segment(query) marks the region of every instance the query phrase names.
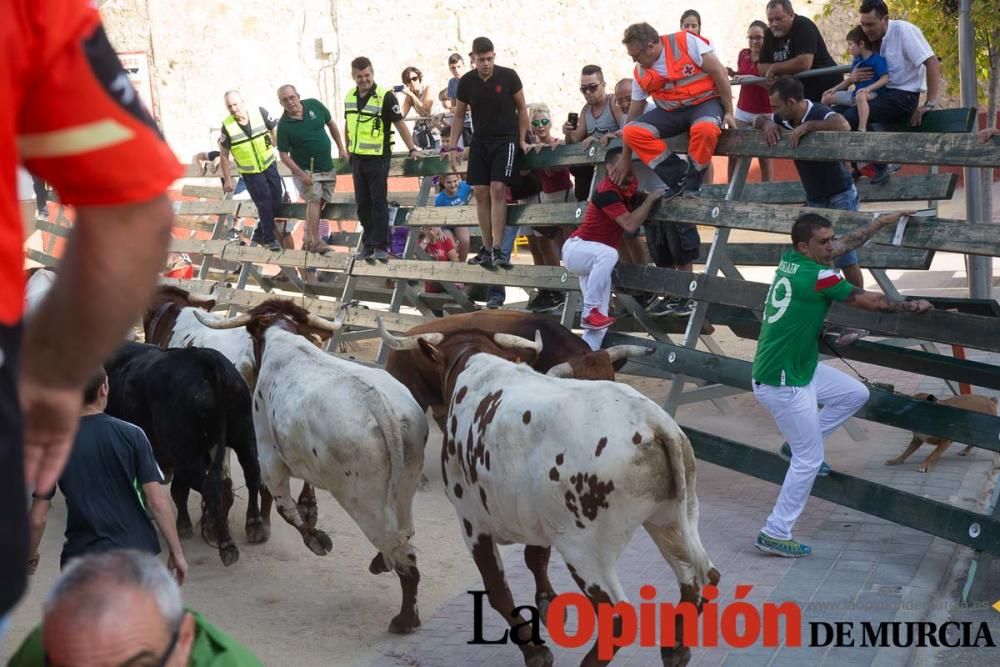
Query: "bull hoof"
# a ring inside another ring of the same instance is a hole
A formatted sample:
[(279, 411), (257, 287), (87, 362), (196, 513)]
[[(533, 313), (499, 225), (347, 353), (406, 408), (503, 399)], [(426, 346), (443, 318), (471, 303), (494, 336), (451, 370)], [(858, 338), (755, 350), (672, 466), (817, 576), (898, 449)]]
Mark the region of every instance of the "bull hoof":
[(394, 634), (409, 634), (422, 625), (418, 614), (415, 612), (411, 614), (400, 613), (390, 621), (388, 628), (388, 632)]
[(219, 550), (220, 559), (224, 566), (228, 567), (235, 563), (239, 560), (239, 551), (237, 546), (230, 542), (228, 545), (220, 547)]
[(690, 648), (686, 647), (668, 648), (670, 647), (661, 647), (661, 659), (664, 667), (684, 667), (689, 663), (691, 656)]
[[(544, 592), (542, 593), (537, 593), (535, 597), (536, 606), (538, 610), (540, 618), (544, 626), (548, 627), (548, 610), (552, 600), (555, 598), (555, 593)], [(564, 626), (567, 621), (567, 611), (564, 609), (562, 622)]]
[(531, 644), (521, 646), (525, 662), (526, 667), (551, 667), (554, 661), (552, 653), (548, 647)]
[(928, 467), (924, 465), (922, 465), (917, 468), (918, 472), (923, 473), (927, 473), (928, 471)]
[(270, 526), (259, 519), (255, 521), (247, 523), (245, 528), (248, 542), (252, 544), (260, 544), (268, 541), (270, 534)]
[(310, 505), (298, 504), (297, 507), (305, 526), (310, 529), (314, 529), (318, 521), (318, 507), (314, 504)]
[(370, 563), (369, 568), (370, 573), (377, 575), (391, 571), (386, 564), (381, 553), (377, 553)]
[(964, 457), (969, 455), (969, 452), (964, 450), (958, 453), (958, 455)]
[(421, 474), (421, 477), (418, 486), (418, 490), (424, 492), (429, 490), (430, 484), (430, 480), (425, 474)]
[(332, 549), (332, 539), (324, 532), (317, 529), (312, 529), (303, 535), (304, 542), (311, 551), (317, 555), (323, 556), (329, 553)]
[(721, 575), (715, 567), (711, 567), (708, 573), (708, 579), (710, 584), (717, 586), (721, 579)]

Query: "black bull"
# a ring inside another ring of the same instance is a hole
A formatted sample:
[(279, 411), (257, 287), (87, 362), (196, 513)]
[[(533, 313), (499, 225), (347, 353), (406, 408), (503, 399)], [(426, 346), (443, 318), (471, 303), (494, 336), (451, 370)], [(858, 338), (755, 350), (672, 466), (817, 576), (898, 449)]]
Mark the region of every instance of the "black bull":
[(228, 513), (233, 503), (232, 481), (223, 472), (225, 447), (233, 450), (243, 470), (249, 498), (246, 527), (248, 540), (252, 543), (266, 540), (257, 502), (260, 475), (249, 390), (236, 368), (218, 351), (202, 348), (165, 349), (138, 343), (126, 343), (106, 365), (109, 381), (108, 414), (135, 424), (144, 430), (152, 446), (156, 460), (168, 478), (172, 476), (171, 493), (178, 511), (177, 528), (183, 538), (192, 535), (192, 523), (186, 506), (190, 489), (202, 495), (202, 537), (217, 544), (222, 562), (228, 566), (238, 560), (239, 552), (229, 533)]

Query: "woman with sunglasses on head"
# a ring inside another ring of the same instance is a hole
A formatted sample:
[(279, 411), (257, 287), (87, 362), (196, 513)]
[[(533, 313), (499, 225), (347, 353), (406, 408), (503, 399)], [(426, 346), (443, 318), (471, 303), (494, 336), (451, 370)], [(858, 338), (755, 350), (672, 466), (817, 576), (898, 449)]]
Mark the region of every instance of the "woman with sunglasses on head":
[[(772, 110), (767, 89), (759, 84), (742, 84), (734, 114), (738, 128), (751, 128), (758, 116), (771, 114)], [(738, 56), (738, 68), (734, 77), (735, 82), (739, 82), (760, 76), (759, 67), (759, 60), (767, 26), (763, 21), (755, 20), (749, 26), (747, 36), (750, 47), (741, 50)], [(762, 182), (772, 181), (772, 161), (766, 158), (758, 158)], [(728, 173), (730, 180), (735, 169), (736, 160), (729, 159)]]
[[(431, 85), (423, 83), (422, 72), (414, 66), (408, 66), (401, 73), (402, 86), (396, 91), (403, 94), (402, 107), (402, 114), (404, 118), (408, 116), (410, 111), (414, 110), (417, 116), (426, 117), (431, 115), (434, 102), (434, 98)], [(428, 120), (420, 120), (415, 123), (413, 133), (415, 143), (422, 149), (438, 149), (442, 146), (440, 136), (434, 132), (434, 125)]]

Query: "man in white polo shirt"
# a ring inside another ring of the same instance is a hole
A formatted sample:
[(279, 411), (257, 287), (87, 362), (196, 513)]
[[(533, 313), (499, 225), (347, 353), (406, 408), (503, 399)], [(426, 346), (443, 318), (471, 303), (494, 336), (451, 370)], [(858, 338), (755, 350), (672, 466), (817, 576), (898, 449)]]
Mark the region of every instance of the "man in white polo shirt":
[[(920, 125), (924, 113), (937, 107), (940, 88), (940, 62), (920, 29), (907, 21), (888, 18), (888, 8), (883, 0), (862, 0), (859, 10), (861, 27), (878, 52), (887, 60), (889, 71), (889, 82), (870, 103), (870, 123), (892, 123), (909, 119), (912, 126)], [(876, 165), (876, 175), (870, 180), (874, 185), (887, 181), (890, 174), (887, 165)], [(857, 83), (873, 76), (870, 68), (857, 68), (849, 74), (850, 80)], [(854, 129), (858, 128), (857, 108), (838, 109)], [(920, 92), (927, 90), (925, 104), (919, 105)]]

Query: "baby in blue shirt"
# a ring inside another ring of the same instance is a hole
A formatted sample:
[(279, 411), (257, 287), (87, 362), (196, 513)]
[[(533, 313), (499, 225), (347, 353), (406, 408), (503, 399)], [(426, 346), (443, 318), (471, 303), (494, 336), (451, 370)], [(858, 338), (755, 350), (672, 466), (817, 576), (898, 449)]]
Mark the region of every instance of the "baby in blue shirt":
[(860, 26), (856, 26), (846, 36), (849, 51), (853, 57), (852, 66), (852, 73), (859, 68), (869, 68), (872, 72), (872, 76), (866, 80), (855, 83), (852, 91), (847, 90), (853, 85), (848, 77), (841, 84), (824, 92), (821, 103), (831, 106), (857, 106), (859, 122), (858, 127), (861, 132), (866, 132), (869, 116), (869, 101), (876, 98), (878, 89), (885, 87), (889, 81), (888, 64), (884, 57), (872, 50), (873, 46)]

